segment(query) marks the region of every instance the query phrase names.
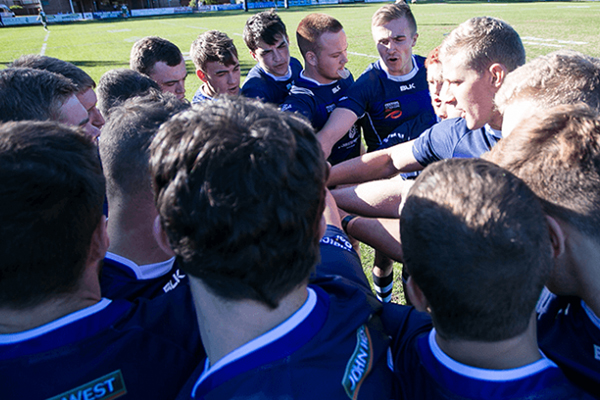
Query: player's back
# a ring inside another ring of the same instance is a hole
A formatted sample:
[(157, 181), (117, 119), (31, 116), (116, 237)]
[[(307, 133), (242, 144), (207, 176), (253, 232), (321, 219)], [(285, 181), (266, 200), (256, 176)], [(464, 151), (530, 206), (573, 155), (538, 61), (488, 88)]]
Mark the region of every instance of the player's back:
[(568, 378), (580, 387), (600, 398), (600, 355), (600, 320), (586, 304), (580, 299), (575, 297), (557, 296), (545, 289), (537, 306), (538, 320), (537, 325), (538, 343), (542, 351), (562, 368)]
[(444, 400), (467, 399), (479, 400), (498, 399), (591, 399), (591, 397), (569, 382), (558, 366), (545, 357), (535, 362), (519, 368), (504, 370), (495, 370), (476, 368), (456, 361), (446, 355), (438, 346), (435, 337), (435, 329), (429, 333), (421, 334), (409, 344), (396, 341), (392, 347), (394, 362), (394, 370), (399, 390), (398, 398), (413, 399), (437, 399)]
[(173, 398), (199, 362), (205, 358), (198, 331), (190, 290), (180, 290), (171, 292), (151, 301), (143, 300), (135, 304), (122, 300), (113, 301), (105, 299), (94, 305), (37, 328), (20, 333), (0, 335), (0, 389), (3, 399), (92, 399), (122, 398), (127, 399)]

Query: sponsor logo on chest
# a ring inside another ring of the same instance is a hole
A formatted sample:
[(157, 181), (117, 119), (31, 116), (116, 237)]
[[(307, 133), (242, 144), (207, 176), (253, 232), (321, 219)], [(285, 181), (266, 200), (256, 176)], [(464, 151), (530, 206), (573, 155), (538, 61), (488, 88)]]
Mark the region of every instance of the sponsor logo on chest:
[(350, 399), (356, 399), (361, 385), (371, 370), (373, 361), (371, 337), (368, 328), (364, 325), (363, 325), (357, 329), (357, 343), (354, 351), (347, 364), (344, 376), (343, 375), (342, 384), (347, 394)]
[(122, 375), (120, 369), (111, 373), (73, 389), (54, 397), (47, 399), (48, 400), (108, 400), (115, 399), (124, 395), (127, 393)]

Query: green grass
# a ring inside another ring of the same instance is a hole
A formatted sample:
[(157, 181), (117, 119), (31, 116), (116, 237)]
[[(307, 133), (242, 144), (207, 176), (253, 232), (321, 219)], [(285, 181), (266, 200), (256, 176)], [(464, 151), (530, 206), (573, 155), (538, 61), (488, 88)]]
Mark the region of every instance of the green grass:
[[(45, 43), (46, 34), (40, 25), (0, 29), (0, 66), (4, 67), (14, 59), (24, 54), (39, 53), (46, 42), (45, 54), (72, 62), (85, 70), (97, 81), (103, 73), (113, 68), (128, 67), (129, 53), (134, 40), (150, 35), (160, 36), (175, 42), (187, 55), (191, 43), (201, 33), (214, 28), (223, 31), (233, 38), (238, 49), (243, 77), (254, 64), (245, 47), (241, 35), (246, 19), (252, 14), (262, 10), (255, 10), (248, 13), (236, 11), (175, 16), (106, 21), (94, 21), (60, 25), (50, 25), (50, 33)], [(413, 52), (424, 56), (442, 41), (445, 35), (459, 24), (472, 17), (486, 15), (500, 18), (511, 24), (519, 33), (523, 39), (529, 60), (561, 48), (573, 49), (600, 58), (600, 2), (552, 2), (502, 3), (494, 1), (490, 2), (451, 3), (420, 3), (412, 6), (418, 25), (419, 38)], [(295, 44), (294, 32), (300, 20), (309, 13), (318, 12), (330, 14), (342, 22), (348, 37), (349, 62), (347, 66), (356, 77), (378, 56), (370, 34), (370, 17), (382, 3), (311, 7), (300, 7), (278, 10), (288, 29), (292, 43), (291, 54), (301, 60), (299, 51)], [(186, 98), (191, 99), (199, 84), (192, 62), (187, 60), (186, 65), (190, 74), (186, 82)], [(370, 280), (373, 250), (362, 244), (363, 265)], [(402, 285), (396, 284), (393, 296), (394, 301), (403, 302)], [(395, 263), (395, 277), (400, 278), (401, 266)]]

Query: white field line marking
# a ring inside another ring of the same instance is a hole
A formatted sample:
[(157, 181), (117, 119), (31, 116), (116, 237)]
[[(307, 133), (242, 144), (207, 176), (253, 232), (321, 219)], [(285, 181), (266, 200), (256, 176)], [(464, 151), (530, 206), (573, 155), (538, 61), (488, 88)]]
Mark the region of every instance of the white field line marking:
[(116, 30), (108, 30), (106, 31), (110, 33), (127, 32), (132, 30), (130, 29), (118, 29)]
[(548, 47), (562, 48), (565, 46), (561, 45), (545, 43), (533, 42), (523, 41), (523, 44), (534, 45)]
[(569, 44), (584, 45), (588, 44), (588, 42), (570, 41), (561, 40), (555, 39), (550, 39), (531, 37), (523, 37), (520, 39), (525, 40), (535, 41), (542, 42), (556, 42), (562, 44)]
[(41, 48), (40, 55), (43, 56), (45, 55), (45, 53), (47, 46), (47, 42), (50, 32), (49, 30), (46, 34), (45, 39), (44, 37), (44, 42)]
[(365, 57), (373, 58), (378, 59), (379, 57), (380, 56), (375, 56), (361, 53), (351, 52), (346, 52), (349, 54)]
[(590, 6), (557, 6), (557, 8), (585, 8), (590, 8)]

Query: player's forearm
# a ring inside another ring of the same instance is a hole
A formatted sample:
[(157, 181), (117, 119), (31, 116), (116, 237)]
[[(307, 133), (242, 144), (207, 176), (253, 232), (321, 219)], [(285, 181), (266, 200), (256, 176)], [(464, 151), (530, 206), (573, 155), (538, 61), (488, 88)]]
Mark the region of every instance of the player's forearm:
[(319, 140), (325, 156), (327, 159), (331, 153), (333, 147), (351, 128), (358, 118), (352, 111), (344, 108), (335, 108), (332, 112), (323, 128), (317, 133), (317, 139)]
[(343, 162), (332, 167), (328, 181), (328, 186), (334, 186), (344, 184), (356, 184), (386, 178), (391, 176), (398, 172), (395, 168), (389, 149), (385, 149), (365, 154), (362, 156)]
[(394, 219), (355, 217), (348, 224), (346, 228), (349, 235), (383, 253), (392, 259), (399, 262), (403, 262), (403, 256), (400, 238), (400, 232), (399, 219)]

